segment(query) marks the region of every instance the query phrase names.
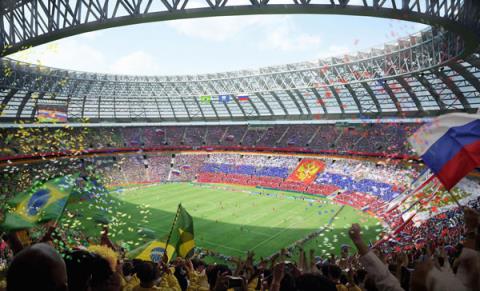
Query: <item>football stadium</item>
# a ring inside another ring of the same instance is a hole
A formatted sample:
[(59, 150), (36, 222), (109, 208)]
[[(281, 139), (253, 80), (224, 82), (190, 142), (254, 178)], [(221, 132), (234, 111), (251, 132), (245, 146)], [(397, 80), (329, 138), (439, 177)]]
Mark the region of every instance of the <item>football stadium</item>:
[[(368, 290), (480, 290), (480, 71), (480, 2), (476, 0), (0, 0), (0, 291), (112, 290), (239, 291)], [(373, 32), (356, 37), (348, 49), (332, 45), (329, 52), (318, 53), (325, 44), (314, 36), (322, 20), (327, 18), (336, 41), (351, 37), (339, 31), (366, 27)], [(130, 47), (143, 47), (129, 63), (119, 54)], [(159, 66), (143, 52), (150, 49), (164, 55)], [(221, 52), (228, 41), (244, 54)], [(168, 30), (179, 30), (183, 37), (172, 38)], [(188, 42), (193, 32), (200, 37), (197, 44)], [(30, 57), (45, 46), (51, 51)], [(92, 44), (107, 50), (102, 54), (94, 51)], [(299, 29), (293, 22), (297, 20), (308, 26)], [(116, 65), (107, 69), (107, 58)], [(127, 46), (112, 42), (121, 38)], [(393, 31), (397, 25), (406, 31)], [(61, 52), (50, 52), (58, 45)]]

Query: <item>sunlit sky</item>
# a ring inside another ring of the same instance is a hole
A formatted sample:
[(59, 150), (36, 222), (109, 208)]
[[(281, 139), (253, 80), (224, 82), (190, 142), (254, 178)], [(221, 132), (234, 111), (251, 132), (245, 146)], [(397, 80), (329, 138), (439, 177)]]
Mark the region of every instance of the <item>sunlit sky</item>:
[(121, 27), (87, 33), (60, 40), (12, 55), (13, 58), (48, 66), (73, 70), (119, 74), (142, 75), (176, 75), (221, 72), (304, 61), (309, 61), (330, 56), (339, 56), (394, 41), (400, 37), (420, 31), (426, 27), (420, 24), (394, 20), (364, 17), (324, 15), (257, 15), (253, 16), (218, 17), (169, 21)]

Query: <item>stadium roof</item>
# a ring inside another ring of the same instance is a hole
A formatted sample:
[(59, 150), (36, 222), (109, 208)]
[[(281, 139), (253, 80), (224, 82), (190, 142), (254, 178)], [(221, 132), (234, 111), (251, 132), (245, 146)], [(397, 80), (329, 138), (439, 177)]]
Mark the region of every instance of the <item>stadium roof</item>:
[[(39, 44), (70, 35), (103, 28), (142, 22), (179, 18), (260, 13), (329, 13), (399, 18), (431, 24), (432, 28), (377, 49), (336, 58), (249, 70), (211, 74), (175, 76), (138, 76), (114, 75), (80, 72), (37, 66), (5, 58), (1, 60), (0, 93), (0, 121), (35, 120), (37, 105), (58, 105), (67, 107), (69, 122), (86, 118), (92, 122), (177, 121), (257, 120), (386, 117), (411, 117), (433, 115), (456, 110), (473, 111), (480, 106), (480, 56), (477, 49), (480, 42), (480, 2), (472, 0), (416, 0), (364, 1), (360, 4), (349, 0), (283, 1), (291, 4), (273, 4), (279, 1), (192, 1), (140, 1), (122, 0), (86, 5), (84, 1), (61, 1), (17, 0), (3, 3), (0, 26), (0, 41), (3, 45), (2, 55), (10, 54), (25, 46)], [(152, 11), (151, 4), (164, 5), (157, 11)], [(239, 95), (249, 96), (240, 100)], [(195, 2), (197, 7), (188, 7)]]

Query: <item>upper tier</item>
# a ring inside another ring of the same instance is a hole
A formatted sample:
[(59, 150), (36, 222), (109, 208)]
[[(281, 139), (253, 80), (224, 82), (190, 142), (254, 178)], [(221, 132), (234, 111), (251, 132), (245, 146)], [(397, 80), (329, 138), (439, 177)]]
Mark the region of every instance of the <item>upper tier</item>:
[(310, 152), (338, 154), (357, 154), (406, 157), (412, 154), (406, 140), (421, 124), (412, 123), (408, 124), (374, 124), (340, 125), (270, 125), (250, 127), (241, 125), (221, 126), (196, 126), (118, 127), (109, 127), (95, 128), (91, 127), (45, 128), (22, 128), (0, 129), (0, 158), (5, 157), (12, 158), (32, 154), (39, 155), (48, 153), (65, 154), (92, 152), (135, 151), (145, 151), (195, 149), (202, 148), (208, 150), (214, 148), (232, 150), (287, 151)]

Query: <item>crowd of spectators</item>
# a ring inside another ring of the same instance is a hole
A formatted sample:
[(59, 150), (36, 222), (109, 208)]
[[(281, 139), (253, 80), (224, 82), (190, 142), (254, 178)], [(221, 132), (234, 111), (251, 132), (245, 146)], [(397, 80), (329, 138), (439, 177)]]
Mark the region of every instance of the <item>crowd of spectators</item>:
[[(377, 197), (384, 201), (389, 201), (395, 197), (418, 175), (416, 169), (403, 167), (397, 164), (387, 165), (367, 161), (336, 159), (324, 159), (326, 167), (324, 172), (319, 173), (312, 186), (287, 180), (299, 163), (302, 158), (288, 156), (247, 155), (234, 154), (211, 154), (200, 171), (203, 173), (221, 173), (226, 174), (215, 179), (227, 182), (230, 174), (247, 175), (243, 179), (243, 184), (252, 184), (258, 176), (283, 178), (280, 184), (280, 189), (318, 194), (322, 194), (330, 190), (334, 191), (339, 189), (372, 195)], [(201, 181), (210, 180), (206, 178)]]
[[(201, 254), (190, 260), (178, 259), (166, 264), (126, 259), (120, 247), (106, 242), (106, 231), (99, 242), (109, 249), (99, 253), (79, 245), (71, 245), (69, 250), (54, 249), (58, 243), (47, 236), (43, 241), (49, 244), (36, 244), (21, 250), (12, 237), (0, 242), (0, 268), (7, 268), (7, 290), (227, 290), (230, 284), (237, 284), (236, 290), (480, 290), (478, 242), (478, 214), (469, 208), (479, 209), (480, 197), (468, 202), (468, 208), (451, 207), (420, 224), (410, 222), (394, 236), (370, 250), (361, 239), (359, 226), (355, 225), (348, 231), (359, 253), (352, 254), (342, 247), (341, 257), (307, 255), (301, 250), (299, 259), (289, 258), (286, 250), (270, 261), (257, 260), (255, 264), (253, 255), (249, 254), (245, 260), (237, 259), (231, 262), (235, 267), (224, 265), (209, 265), (202, 261)], [(35, 181), (47, 180), (51, 173), (62, 175), (80, 169), (96, 172), (112, 183), (145, 183), (170, 181), (191, 181), (244, 184), (333, 196), (336, 202), (376, 212), (397, 195), (419, 174), (416, 168), (403, 166), (397, 163), (377, 163), (366, 161), (339, 159), (324, 159), (326, 168), (311, 185), (287, 180), (300, 161), (298, 157), (239, 154), (146, 154), (139, 152), (132, 154), (47, 160), (29, 164), (15, 163), (2, 167), (0, 191), (4, 197), (25, 190)], [(309, 146), (328, 149), (332, 148), (402, 152), (406, 151), (405, 136), (416, 129), (416, 125), (390, 127), (382, 125), (369, 125), (369, 134), (361, 128), (338, 128), (333, 125), (319, 127), (312, 125), (290, 126), (284, 125), (258, 129), (249, 129), (245, 126), (201, 127), (124, 128), (76, 129), (4, 130), (0, 142), (3, 148), (14, 148), (13, 155), (37, 151), (58, 151), (76, 148), (138, 147), (170, 144), (210, 143), (259, 145), (290, 146), (312, 142)], [(466, 179), (458, 187), (469, 193), (479, 192), (479, 184)], [(179, 175), (170, 175), (174, 169)], [(12, 131), (15, 136), (8, 138)], [(47, 142), (50, 135), (55, 137)], [(307, 131), (309, 136), (302, 136)]]
[(298, 163), (298, 158), (285, 156), (246, 155), (234, 154), (211, 154), (202, 169), (202, 172), (249, 175), (258, 176), (278, 177), (281, 178), (286, 179)]
[(251, 128), (248, 128), (244, 136), (243, 135), (243, 140), (241, 140), (241, 144), (244, 145), (250, 145), (255, 146), (259, 140), (263, 137), (268, 129), (263, 127), (255, 127)]
[[(375, 291), (421, 291), (480, 290), (479, 239), (477, 230), (480, 225), (480, 216), (477, 210), (465, 207), (444, 215), (454, 217), (456, 223), (451, 223), (452, 218), (435, 218), (418, 228), (408, 230), (415, 236), (407, 239), (405, 235), (401, 238), (409, 241), (409, 248), (397, 249), (398, 243), (389, 242), (369, 247), (362, 237), (362, 229), (357, 223), (345, 230), (355, 247), (354, 251), (345, 245), (337, 245), (340, 255), (328, 254), (318, 254), (313, 250), (305, 251), (300, 247), (294, 249), (283, 249), (267, 259), (255, 258), (254, 252), (247, 252), (244, 258), (230, 257), (226, 264), (208, 264), (203, 259), (204, 252), (198, 250), (191, 258), (177, 258), (167, 262), (166, 257), (157, 256), (156, 262), (127, 258), (123, 249), (111, 241), (108, 235), (108, 228), (104, 228), (99, 239), (93, 239), (86, 245), (71, 243), (58, 247), (63, 239), (62, 232), (51, 226), (43, 237), (29, 246), (22, 244), (16, 235), (8, 233), (0, 243), (0, 253), (7, 275), (0, 288), (10, 291), (36, 290), (41, 291), (94, 290), (110, 291), (149, 290), (186, 291), (240, 291), (261, 290), (278, 291), (282, 290), (295, 291)], [(478, 201), (468, 206), (478, 207)]]
[(289, 126), (285, 125), (274, 125), (276, 126), (272, 126), (268, 127), (265, 133), (262, 137), (257, 143), (256, 145), (258, 146), (262, 146), (266, 147), (273, 146), (277, 145), (280, 138), (285, 132)]
[[(381, 217), (382, 210), (389, 202), (405, 189), (418, 174), (417, 167), (410, 167), (409, 163), (400, 164), (396, 162), (373, 162), (365, 160), (354, 160), (325, 158), (320, 160), (325, 164), (325, 168), (312, 183), (303, 183), (290, 178), (302, 159), (297, 156), (221, 153), (177, 153), (151, 154), (136, 153), (110, 156), (105, 155), (80, 158), (71, 158), (47, 160), (29, 164), (16, 163), (2, 167), (2, 183), (0, 193), (7, 197), (13, 193), (17, 193), (28, 188), (32, 181), (47, 181), (50, 173), (69, 174), (88, 168), (98, 176), (102, 177), (103, 185), (117, 186), (175, 181), (197, 181), (203, 183), (221, 183), (246, 185), (293, 191), (325, 196), (331, 195), (336, 202), (371, 212), (388, 222), (388, 217)], [(467, 198), (478, 191), (478, 183), (465, 178), (458, 186), (459, 199)], [(387, 224), (396, 225), (396, 221)]]
[(286, 132), (280, 140), (278, 140), (278, 146), (282, 147), (295, 146), (299, 146), (301, 147), (306, 146), (311, 137), (314, 135), (318, 128), (317, 126), (313, 125), (304, 125), (300, 127), (294, 126), (289, 126)]
[(220, 126), (175, 126), (153, 127), (82, 127), (30, 128), (26, 127), (5, 129), (0, 129), (0, 156), (13, 156), (19, 154), (27, 154), (91, 149), (159, 147), (166, 146), (188, 146), (192, 147), (207, 146), (238, 146), (283, 148), (294, 147), (318, 150), (344, 152), (356, 152), (382, 154), (412, 154), (406, 143), (406, 139), (420, 124), (405, 124), (399, 123), (385, 124), (378, 124), (357, 124), (351, 127), (339, 126), (333, 124), (319, 125), (274, 125), (259, 127), (250, 127), (242, 125)]
[(166, 141), (165, 134), (165, 129), (153, 127), (148, 127), (143, 130), (143, 138), (144, 146), (147, 147), (156, 147), (160, 145), (164, 145)]
[(192, 127), (187, 127), (184, 133), (184, 138), (183, 136), (182, 144), (187, 145), (202, 145), (206, 144), (205, 139), (206, 131), (206, 127), (194, 126), (190, 126)]
[(297, 157), (287, 156), (276, 156), (264, 155), (244, 154), (246, 155), (238, 154), (212, 154), (207, 161), (207, 163), (220, 163), (240, 165), (267, 165), (270, 167), (293, 169), (297, 166), (299, 160)]
[(348, 191), (344, 191), (336, 195), (333, 200), (338, 203), (348, 205), (358, 209), (362, 209), (366, 211), (368, 210), (374, 213), (381, 209), (385, 206), (385, 202), (374, 196), (359, 192)]
[(207, 130), (205, 142), (206, 140), (206, 145), (217, 145), (221, 144), (222, 138), (226, 132), (228, 128), (229, 127), (219, 126), (214, 126), (206, 128), (206, 132)]
[(388, 184), (401, 186), (410, 184), (419, 172), (413, 167), (409, 168), (402, 166), (395, 162), (391, 161), (388, 164), (383, 162), (373, 162), (366, 160), (359, 162), (355, 160), (345, 159), (325, 159), (328, 168), (328, 172), (350, 176), (357, 180), (368, 179), (378, 181), (383, 181)]
[[(171, 146), (178, 145), (182, 145), (182, 143), (186, 129), (186, 127), (166, 127), (168, 128), (163, 128), (164, 134), (164, 144), (167, 145)], [(161, 145), (157, 145), (155, 146), (159, 146)]]
[[(411, 250), (420, 247), (422, 247), (430, 242), (435, 242), (439, 237), (443, 239), (442, 242), (446, 249), (450, 251), (454, 250), (457, 243), (462, 240), (464, 223), (463, 218), (463, 210), (458, 207), (454, 207), (449, 210), (437, 214), (431, 217), (420, 224), (410, 222), (393, 238), (385, 242), (382, 247), (390, 249), (401, 250)], [(467, 207), (476, 209), (480, 209), (480, 197), (469, 200), (466, 204)]]
[(171, 175), (170, 181), (192, 181), (196, 180), (198, 174), (205, 161), (207, 158), (207, 154), (189, 154), (176, 154), (173, 163), (175, 167), (178, 171), (176, 175)]
[(163, 182), (167, 181), (170, 169), (171, 159), (172, 159), (171, 155), (167, 154), (165, 155), (147, 155), (147, 161), (145, 162), (148, 166), (147, 171), (147, 177), (148, 181), (157, 182)]
[(316, 183), (321, 184), (326, 184), (335, 185), (342, 189), (352, 191), (371, 194), (380, 198), (385, 201), (390, 201), (401, 193), (393, 190), (393, 186), (389, 184), (368, 179), (356, 180), (350, 176), (325, 172), (319, 175), (316, 180)]

